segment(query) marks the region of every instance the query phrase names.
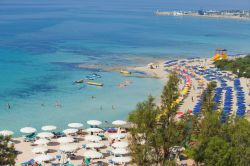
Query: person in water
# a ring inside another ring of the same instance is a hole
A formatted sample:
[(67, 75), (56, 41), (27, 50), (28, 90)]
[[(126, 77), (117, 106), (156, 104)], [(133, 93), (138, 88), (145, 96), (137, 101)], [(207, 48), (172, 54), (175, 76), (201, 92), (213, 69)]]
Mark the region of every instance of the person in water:
[(56, 107), (60, 107), (61, 109), (62, 106), (60, 102), (58, 100), (55, 105)]
[(7, 108), (10, 109), (11, 109), (11, 106), (8, 102), (7, 104)]

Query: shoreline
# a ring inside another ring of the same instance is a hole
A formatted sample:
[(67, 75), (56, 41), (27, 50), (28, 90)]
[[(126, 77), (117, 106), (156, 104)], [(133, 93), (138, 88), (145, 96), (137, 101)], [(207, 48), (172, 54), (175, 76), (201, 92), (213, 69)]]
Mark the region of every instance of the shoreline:
[[(142, 72), (146, 74), (145, 78), (160, 79), (165, 83), (168, 81), (168, 77), (169, 71), (166, 71), (166, 67), (168, 70), (175, 70), (175, 66), (165, 67), (165, 61), (161, 60), (157, 60), (152, 62), (152, 66), (156, 66), (153, 68), (149, 67), (149, 65), (131, 67), (127, 67), (126, 69), (137, 72)], [(204, 84), (203, 89), (198, 89), (199, 83), (196, 79), (196, 77), (191, 77), (191, 81), (192, 85), (191, 85), (187, 95), (183, 99), (182, 103), (179, 108), (179, 111), (184, 112), (184, 113), (190, 110), (193, 110), (197, 100), (200, 96), (205, 88), (208, 82), (202, 76), (202, 80), (204, 80)], [(22, 151), (22, 154), (18, 155), (17, 160), (17, 165), (34, 157), (35, 156), (32, 152), (32, 148), (35, 146), (30, 146), (30, 143), (24, 142), (22, 137), (13, 138), (15, 146), (18, 151)], [(180, 68), (185, 68), (185, 66), (206, 66), (206, 68), (212, 68), (213, 66), (212, 62), (212, 58), (200, 58), (198, 59), (189, 60), (185, 59), (178, 59), (177, 61), (179, 65), (185, 60), (187, 60), (186, 65), (180, 66)], [(54, 157), (57, 153), (56, 149), (60, 148), (58, 144), (52, 144), (48, 146), (52, 150), (50, 154)], [(239, 78), (242, 82), (242, 87), (246, 92), (248, 88), (247, 82), (250, 79), (243, 78)], [(179, 87), (180, 91), (182, 90), (185, 84), (182, 77)], [(160, 105), (160, 95), (155, 98), (156, 105)], [(75, 154), (80, 157), (84, 152), (82, 148)], [(79, 164), (81, 158), (77, 160), (70, 160), (74, 164)], [(233, 116), (236, 112), (236, 105), (233, 105), (233, 111), (232, 109)], [(86, 144), (85, 140), (81, 139), (79, 146), (82, 144)], [(228, 81), (228, 86), (233, 86), (233, 81)], [(250, 101), (249, 95), (246, 95), (246, 102)], [(109, 139), (103, 143), (108, 146), (110, 140)], [(250, 116), (246, 114), (245, 119), (250, 120)], [(110, 159), (111, 156), (100, 161), (106, 161)], [(109, 72), (116, 72), (119, 68), (114, 68), (116, 69)], [(248, 105), (246, 110), (250, 109)], [(235, 97), (233, 100), (236, 101)]]
[(156, 14), (154, 15), (159, 16), (168, 16), (185, 17), (192, 17), (209, 18), (226, 19), (237, 20), (241, 20), (250, 21), (250, 17), (243, 17), (237, 16), (223, 15), (219, 15), (213, 14), (215, 15), (200, 15), (196, 13), (188, 13), (182, 14), (177, 12), (167, 11), (158, 11), (154, 13)]

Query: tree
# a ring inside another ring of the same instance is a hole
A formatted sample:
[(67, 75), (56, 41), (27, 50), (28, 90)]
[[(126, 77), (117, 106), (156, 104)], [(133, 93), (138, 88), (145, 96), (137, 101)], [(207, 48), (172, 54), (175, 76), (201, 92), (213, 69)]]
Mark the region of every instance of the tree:
[(16, 155), (15, 151), (14, 146), (9, 144), (9, 143), (11, 139), (11, 137), (6, 137), (0, 136), (0, 165), (15, 165), (15, 161)]
[(232, 72), (240, 77), (243, 77), (250, 78), (250, 55), (243, 57), (235, 59), (236, 60), (222, 60), (214, 62), (215, 66), (220, 69), (223, 70), (232, 71)]
[(157, 145), (156, 138), (157, 138), (155, 135), (157, 126), (155, 120), (157, 115), (158, 109), (154, 103), (153, 104), (154, 99), (150, 95), (148, 99), (146, 102), (138, 103), (136, 109), (132, 112), (129, 115), (129, 119), (127, 119), (135, 125), (130, 129), (130, 131), (132, 138), (130, 147), (132, 154), (134, 163), (138, 165), (142, 165), (149, 166), (153, 163), (157, 162), (158, 158), (159, 148), (157, 148), (156, 143)]
[(186, 124), (185, 121), (176, 121), (175, 116), (179, 105), (175, 103), (179, 96), (178, 87), (179, 79), (176, 73), (172, 73), (169, 75), (169, 79), (167, 83), (164, 87), (161, 97), (162, 103), (160, 107), (158, 107), (153, 103), (154, 99), (150, 96), (147, 101), (138, 104), (135, 110), (129, 114), (129, 121), (132, 122), (133, 126), (130, 130), (132, 138), (131, 141), (131, 150), (134, 163), (138, 165), (150, 166), (155, 165), (175, 165), (174, 158), (171, 153), (171, 149), (175, 146), (179, 146), (183, 144), (183, 140), (185, 139), (185, 128)]
[(223, 166), (228, 165), (228, 164), (230, 160), (230, 156), (232, 155), (229, 155), (230, 151), (230, 144), (221, 138), (216, 136), (215, 137), (211, 137), (208, 142), (208, 144), (204, 152), (204, 163), (208, 166), (216, 166), (214, 165)]
[(199, 116), (195, 116), (191, 118), (192, 124), (190, 130), (192, 130), (190, 138), (195, 143), (188, 147), (187, 151), (189, 156), (194, 159), (198, 163), (202, 163), (209, 166), (222, 166), (226, 165), (229, 166), (233, 166), (237, 165), (242, 166), (249, 165), (250, 161), (249, 154), (250, 156), (250, 129), (250, 122), (245, 119), (241, 118), (237, 118), (231, 117), (227, 121), (223, 123), (220, 121), (221, 113), (213, 110), (213, 99), (212, 101), (215, 86), (210, 83), (207, 88), (204, 92), (203, 97), (202, 114)]

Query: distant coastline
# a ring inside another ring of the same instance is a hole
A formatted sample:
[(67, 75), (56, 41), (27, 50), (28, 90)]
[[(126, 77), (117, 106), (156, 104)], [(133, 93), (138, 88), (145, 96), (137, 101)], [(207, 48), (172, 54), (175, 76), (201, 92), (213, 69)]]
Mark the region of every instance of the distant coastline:
[(186, 16), (199, 17), (214, 18), (231, 19), (249, 20), (250, 20), (250, 11), (238, 10), (225, 10), (219, 11), (209, 10), (203, 11), (205, 10), (191, 11), (161, 11), (157, 10), (157, 11), (153, 13), (157, 16), (165, 16), (163, 15), (172, 16)]

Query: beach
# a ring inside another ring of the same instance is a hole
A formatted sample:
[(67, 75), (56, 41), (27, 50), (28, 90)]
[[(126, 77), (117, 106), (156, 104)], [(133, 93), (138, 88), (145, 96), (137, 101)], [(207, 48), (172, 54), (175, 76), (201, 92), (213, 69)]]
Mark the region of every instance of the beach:
[[(186, 87), (186, 83), (185, 77), (181, 77), (179, 88), (181, 93), (180, 99), (181, 97), (180, 106), (178, 112), (186, 113), (186, 112), (195, 110), (195, 106), (202, 93), (206, 88), (207, 83), (211, 82), (203, 76), (191, 72), (196, 65), (204, 69), (214, 69), (213, 63), (212, 59), (208, 58), (200, 59), (180, 59), (173, 62), (169, 61), (155, 61), (149, 65), (134, 67), (128, 67), (132, 73), (133, 76), (133, 72), (145, 72), (147, 77), (151, 79), (160, 79), (166, 83), (168, 79), (168, 75), (171, 71), (175, 71), (181, 75), (187, 75), (184, 73), (189, 73), (194, 76), (190, 78), (191, 83), (188, 87), (188, 92), (184, 94), (182, 90)], [(16, 150), (21, 152), (17, 157), (16, 166), (25, 161), (28, 161), (36, 156), (32, 151), (35, 146), (30, 142), (24, 142), (23, 138), (14, 138), (13, 141), (15, 145)], [(80, 147), (84, 144), (90, 143), (84, 139), (86, 135), (91, 134), (87, 132), (83, 135), (76, 135), (73, 137), (79, 138), (79, 142), (76, 143), (79, 148), (79, 150), (75, 152), (76, 158), (69, 162), (76, 165), (81, 164), (82, 158), (83, 160), (83, 155), (86, 149)], [(104, 135), (107, 140), (101, 141), (105, 146), (105, 148), (101, 148), (100, 152), (104, 154), (105, 157), (101, 159), (94, 159), (93, 162), (102, 161), (105, 163), (107, 163), (114, 157), (106, 152), (114, 149), (110, 146), (112, 139), (110, 139), (110, 133), (104, 131)], [(249, 79), (244, 78), (240, 78), (241, 86), (246, 95), (245, 94), (245, 99), (246, 103), (250, 103), (249, 88)], [(58, 150), (60, 146), (56, 139), (51, 139), (51, 143), (49, 143), (47, 147), (50, 149), (48, 154), (54, 157), (58, 154)], [(233, 92), (233, 99), (232, 110), (229, 116), (236, 116), (237, 108), (236, 101), (237, 101), (235, 92)], [(246, 106), (245, 118), (249, 119), (249, 113), (246, 111), (249, 110), (249, 105)], [(234, 86), (233, 80), (227, 80), (227, 86)], [(160, 104), (160, 94), (154, 98), (156, 98), (156, 103)], [(188, 160), (186, 161), (180, 161), (180, 163), (189, 163), (190, 166), (193, 160)], [(225, 99), (224, 96), (225, 90), (222, 96), (221, 103), (222, 107)], [(129, 135), (128, 133), (122, 141), (129, 141)], [(221, 82), (217, 80), (213, 80), (217, 82), (217, 86), (220, 87), (221, 86)], [(170, 65), (166, 65), (167, 62), (171, 62)], [(227, 75), (229, 72), (224, 72), (223, 74)], [(177, 115), (177, 119), (182, 117)], [(230, 76), (235, 77), (231, 73)], [(57, 162), (54, 159), (53, 162)], [(122, 117), (125, 119), (127, 117)]]

